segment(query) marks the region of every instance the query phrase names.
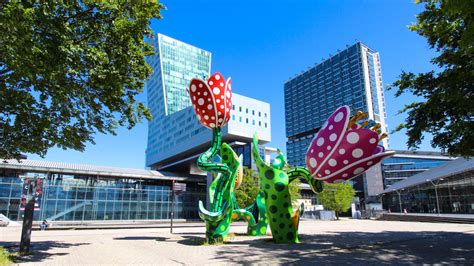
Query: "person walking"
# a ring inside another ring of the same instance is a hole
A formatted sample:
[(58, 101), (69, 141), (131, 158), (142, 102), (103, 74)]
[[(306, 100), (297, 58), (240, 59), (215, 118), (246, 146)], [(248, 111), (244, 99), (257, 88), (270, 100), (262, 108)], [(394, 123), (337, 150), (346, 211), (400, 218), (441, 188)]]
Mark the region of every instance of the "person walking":
[(40, 226), (41, 231), (43, 231), (47, 229), (48, 225), (47, 221), (45, 220), (43, 220), (42, 224)]

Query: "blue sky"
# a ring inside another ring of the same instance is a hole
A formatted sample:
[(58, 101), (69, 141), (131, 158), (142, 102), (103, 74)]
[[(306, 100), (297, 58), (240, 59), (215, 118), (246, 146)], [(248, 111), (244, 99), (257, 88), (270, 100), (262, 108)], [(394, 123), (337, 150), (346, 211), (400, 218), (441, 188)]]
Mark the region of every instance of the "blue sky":
[[(415, 22), (415, 15), (423, 10), (422, 6), (409, 1), (390, 0), (380, 1), (371, 0), (323, 1), (310, 0), (306, 1), (204, 1), (164, 0), (167, 10), (163, 10), (163, 19), (152, 21), (152, 28), (156, 31), (212, 52), (212, 72), (219, 71), (225, 76), (231, 76), (233, 81), (233, 90), (238, 93), (271, 103), (272, 127), (272, 141), (271, 146), (285, 149), (285, 132), (283, 86), (286, 80), (335, 53), (347, 45), (359, 40), (380, 53), (384, 87), (395, 81), (402, 70), (417, 72), (429, 71), (434, 67), (428, 62), (435, 54), (429, 47), (425, 39), (408, 30), (407, 26)], [(44, 159), (53, 161), (139, 168), (145, 167), (145, 153), (147, 134), (147, 121), (143, 122), (131, 130), (119, 129), (116, 136), (98, 134), (95, 139), (96, 145), (89, 144), (84, 152), (56, 149), (50, 150)], [(404, 120), (405, 114), (397, 115), (397, 110), (416, 99), (408, 94), (395, 99), (391, 90), (385, 93), (389, 129), (392, 130)], [(406, 137), (403, 131), (390, 135), (390, 149), (406, 149)], [(423, 150), (432, 150), (428, 138), (419, 149)], [(144, 93), (138, 98), (142, 101), (147, 101)], [(41, 159), (35, 155), (27, 155), (31, 159)]]

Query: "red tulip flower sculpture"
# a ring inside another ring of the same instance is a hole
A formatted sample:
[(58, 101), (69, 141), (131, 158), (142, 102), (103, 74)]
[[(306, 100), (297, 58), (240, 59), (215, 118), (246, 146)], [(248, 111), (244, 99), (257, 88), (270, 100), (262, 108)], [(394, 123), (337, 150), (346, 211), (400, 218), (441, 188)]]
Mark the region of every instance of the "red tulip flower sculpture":
[(199, 121), (206, 127), (213, 129), (224, 126), (230, 120), (230, 112), (232, 105), (231, 79), (228, 77), (227, 82), (220, 73), (216, 72), (206, 82), (199, 79), (192, 79), (188, 90), (194, 110)]
[[(197, 161), (197, 166), (202, 170), (214, 174), (214, 179), (209, 188), (209, 194), (210, 210), (205, 209), (203, 202), (199, 200), (199, 215), (206, 224), (206, 237), (207, 243), (212, 244), (221, 243), (226, 240), (232, 218), (234, 212), (247, 214), (249, 225), (248, 231), (251, 232), (260, 225), (255, 222), (252, 213), (244, 209), (239, 211), (235, 202), (234, 191), (235, 187), (238, 187), (242, 179), (242, 167), (238, 156), (228, 144), (224, 143), (221, 144), (221, 129), (229, 121), (232, 104), (231, 78), (226, 79), (219, 73), (215, 73), (206, 81), (196, 79), (192, 79), (189, 86), (188, 91), (195, 112), (198, 119), (203, 126), (212, 129), (213, 133), (211, 147), (206, 151), (200, 155)], [(216, 162), (216, 155), (220, 150), (220, 161)]]
[(331, 183), (339, 182), (351, 179), (363, 173), (371, 167), (386, 158), (390, 157), (395, 153), (392, 151), (385, 151), (383, 146), (378, 145), (379, 141), (384, 138), (386, 134), (379, 135), (379, 123), (371, 128), (366, 128), (367, 122), (360, 124), (356, 122), (365, 116), (361, 111), (351, 118), (350, 115), (350, 110), (348, 106), (344, 106), (337, 109), (329, 118), (312, 141), (306, 153), (306, 164), (309, 171), (315, 179)]

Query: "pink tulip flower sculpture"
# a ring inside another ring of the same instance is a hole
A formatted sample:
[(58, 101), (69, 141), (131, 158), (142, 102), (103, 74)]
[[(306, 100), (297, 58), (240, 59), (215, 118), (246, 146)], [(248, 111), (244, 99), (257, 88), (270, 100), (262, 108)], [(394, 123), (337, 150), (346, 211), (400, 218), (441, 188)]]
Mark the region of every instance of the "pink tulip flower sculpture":
[(321, 128), (317, 135), (314, 137), (306, 153), (306, 164), (309, 171), (315, 179), (329, 183), (335, 183), (349, 180), (365, 172), (372, 166), (384, 159), (392, 156), (394, 151), (385, 151), (383, 146), (377, 144), (388, 135), (380, 133), (380, 125), (378, 124), (368, 128), (368, 120), (361, 124), (357, 122), (367, 115), (359, 111), (354, 117), (350, 117), (350, 110), (348, 106), (342, 106), (335, 111)]

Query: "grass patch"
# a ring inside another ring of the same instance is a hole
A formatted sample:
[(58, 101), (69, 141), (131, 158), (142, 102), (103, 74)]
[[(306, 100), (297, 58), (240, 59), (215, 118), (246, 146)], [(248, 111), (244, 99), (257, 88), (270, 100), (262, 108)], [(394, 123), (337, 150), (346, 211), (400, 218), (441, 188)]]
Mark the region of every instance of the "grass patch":
[(2, 247), (0, 247), (0, 266), (2, 266), (11, 265), (13, 262), (10, 255), (7, 250), (6, 250)]

